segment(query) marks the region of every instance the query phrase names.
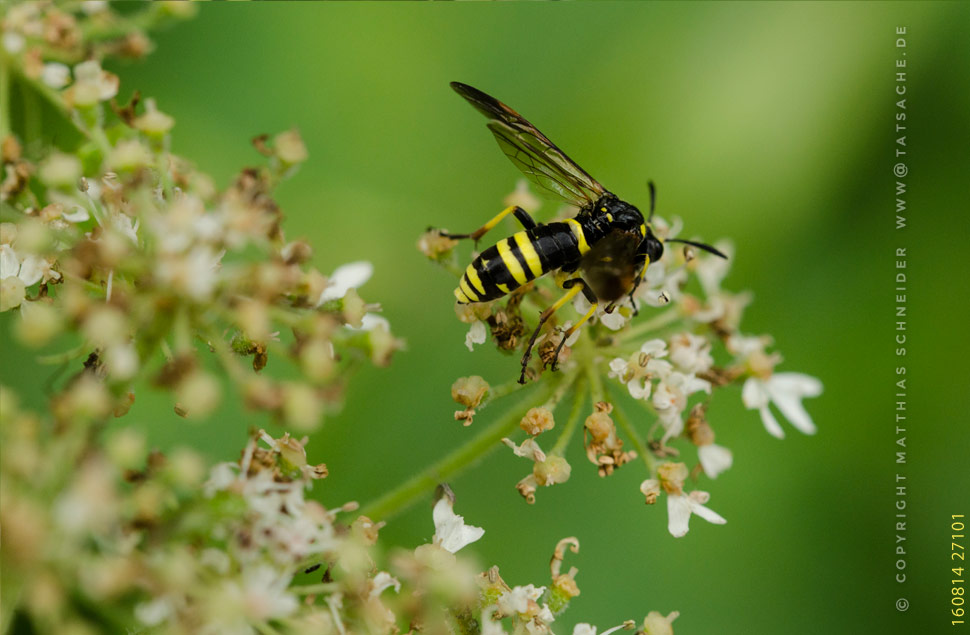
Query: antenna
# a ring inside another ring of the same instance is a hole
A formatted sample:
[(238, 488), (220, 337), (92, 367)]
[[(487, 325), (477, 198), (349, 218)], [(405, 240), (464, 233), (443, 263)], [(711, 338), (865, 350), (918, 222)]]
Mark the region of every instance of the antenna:
[(666, 242), (675, 242), (687, 244), (696, 247), (700, 248), (724, 259), (728, 259), (727, 256), (712, 246), (706, 244), (688, 240), (678, 239), (667, 239)]
[(652, 221), (652, 218), (654, 214), (656, 203), (656, 189), (653, 180), (648, 180), (647, 184), (649, 192), (650, 198), (650, 202), (649, 215), (647, 221), (648, 223)]

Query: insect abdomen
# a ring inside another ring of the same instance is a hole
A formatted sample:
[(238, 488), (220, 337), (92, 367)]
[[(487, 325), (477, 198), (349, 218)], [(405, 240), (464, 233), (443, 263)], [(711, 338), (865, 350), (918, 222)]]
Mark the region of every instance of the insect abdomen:
[(557, 222), (538, 226), (517, 233), (484, 250), (466, 269), (455, 292), (459, 304), (490, 301), (499, 298), (550, 271), (578, 263), (582, 256), (589, 248), (583, 229), (579, 222), (571, 219), (565, 222)]

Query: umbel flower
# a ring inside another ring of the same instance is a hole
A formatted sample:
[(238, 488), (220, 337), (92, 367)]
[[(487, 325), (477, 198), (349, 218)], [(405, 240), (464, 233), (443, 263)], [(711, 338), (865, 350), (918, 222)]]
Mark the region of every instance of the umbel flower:
[[(612, 313), (593, 312), (586, 327), (562, 341), (567, 328), (589, 312), (589, 305), (580, 294), (574, 302), (574, 316), (566, 306), (550, 316), (534, 338), (532, 359), (524, 374), (536, 384), (527, 397), (481, 435), (501, 439), (516, 455), (533, 461), (534, 470), (515, 485), (528, 503), (535, 503), (538, 487), (564, 483), (572, 472), (564, 452), (582, 424), (583, 447), (598, 476), (605, 477), (629, 464), (639, 462), (648, 473), (641, 489), (651, 503), (663, 492), (667, 497), (669, 531), (678, 538), (686, 534), (692, 514), (719, 525), (725, 519), (705, 506), (710, 495), (701, 490), (684, 492), (684, 482), (694, 464), (695, 473), (714, 478), (736, 464), (732, 450), (715, 442), (715, 431), (723, 423), (709, 406), (733, 393), (748, 408), (758, 410), (766, 429), (776, 437), (784, 436), (771, 408), (776, 408), (800, 431), (811, 435), (816, 429), (801, 400), (822, 394), (821, 381), (801, 373), (775, 372), (782, 356), (770, 350), (771, 337), (746, 335), (741, 329), (742, 314), (752, 297), (747, 293), (734, 293), (723, 287), (736, 251), (727, 240), (714, 245), (727, 259), (685, 245), (680, 247), (668, 242), (661, 259), (650, 263), (631, 297), (617, 303)], [(457, 317), (470, 326), (464, 342), (469, 351), (491, 339), (501, 351), (520, 351), (531, 344), (528, 334), (536, 327), (538, 314), (557, 297), (554, 286), (565, 278), (554, 273), (523, 285), (502, 298), (488, 302), (456, 305)], [(463, 391), (452, 396), (467, 409), (455, 415), (469, 426), (472, 414), (523, 388), (510, 379), (495, 386), (476, 376), (480, 388), (472, 406)], [(428, 257), (459, 276), (464, 275), (455, 253), (459, 242), (433, 230), (419, 239), (419, 247)], [(537, 408), (549, 413), (550, 422), (564, 410), (565, 425), (554, 428), (521, 427), (530, 435), (523, 442), (513, 438), (518, 417)], [(651, 222), (654, 233), (662, 241), (678, 238), (684, 224), (654, 216)], [(521, 183), (510, 199), (523, 206), (536, 206)], [(570, 217), (576, 210), (560, 209), (560, 217)], [(676, 464), (666, 460), (670, 457), (682, 457)], [(558, 372), (550, 372), (556, 359)]]

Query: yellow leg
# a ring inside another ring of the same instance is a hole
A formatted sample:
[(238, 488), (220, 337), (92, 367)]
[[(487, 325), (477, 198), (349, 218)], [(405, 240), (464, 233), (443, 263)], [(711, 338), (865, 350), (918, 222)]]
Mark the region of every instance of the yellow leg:
[(456, 239), (466, 238), (470, 238), (477, 242), (483, 235), (492, 229), (507, 216), (510, 214), (515, 214), (527, 229), (535, 225), (535, 223), (524, 209), (514, 205), (506, 208), (477, 230), (469, 234), (460, 234), (442, 233), (443, 236)]
[(587, 321), (594, 315), (599, 304), (594, 302), (587, 312), (579, 321), (564, 332), (562, 339), (557, 347), (553, 358), (552, 369), (554, 372), (556, 369), (556, 365), (558, 361), (559, 355), (568, 338), (574, 333)]
[[(585, 288), (585, 283), (577, 279), (575, 284), (568, 290), (566, 294), (555, 303), (540, 314), (539, 322), (531, 337), (526, 350), (521, 361), (522, 368), (519, 381), (520, 385), (525, 383), (525, 374), (531, 355), (534, 344), (545, 322), (560, 308), (564, 305), (569, 302)], [(590, 312), (578, 323), (581, 324), (587, 320), (595, 309), (595, 303)]]

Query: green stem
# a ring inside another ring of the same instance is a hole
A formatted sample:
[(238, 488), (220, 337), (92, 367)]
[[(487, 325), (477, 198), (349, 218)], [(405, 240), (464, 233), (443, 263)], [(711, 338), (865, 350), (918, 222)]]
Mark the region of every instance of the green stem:
[[(548, 382), (537, 391), (530, 391), (529, 395), (507, 410), (504, 414), (467, 443), (403, 483), (398, 487), (361, 509), (360, 514), (375, 520), (384, 520), (402, 511), (417, 501), (421, 496), (430, 491), (440, 483), (448, 480), (472, 465), (499, 446), (499, 441), (513, 432), (524, 414), (529, 408), (542, 403), (555, 391), (561, 382)], [(572, 383), (575, 373), (563, 377), (560, 381)]]
[(582, 408), (585, 403), (585, 395), (583, 383), (583, 379), (579, 378), (574, 387), (574, 400), (566, 423), (559, 437), (549, 453), (563, 456), (581, 418)]
[(651, 475), (655, 474), (656, 468), (656, 462), (639, 433), (626, 414), (617, 404), (614, 398), (614, 406), (613, 415), (626, 435), (632, 443), (639, 456), (642, 458)]
[(633, 326), (616, 339), (620, 342), (626, 342), (637, 338), (668, 325), (681, 317), (679, 310), (675, 307), (667, 310), (655, 316), (651, 319)]
[(597, 372), (595, 365), (590, 365), (587, 369), (587, 376), (589, 380), (591, 398), (594, 405), (605, 400), (605, 392), (601, 377)]
[(340, 590), (340, 585), (337, 583), (320, 583), (318, 584), (314, 584), (289, 587), (287, 590), (298, 595), (311, 595), (327, 593), (332, 593)]
[(10, 116), (9, 85), (10, 84), (9, 77), (8, 59), (6, 55), (0, 56), (0, 140), (4, 139), (9, 136), (11, 131)]

